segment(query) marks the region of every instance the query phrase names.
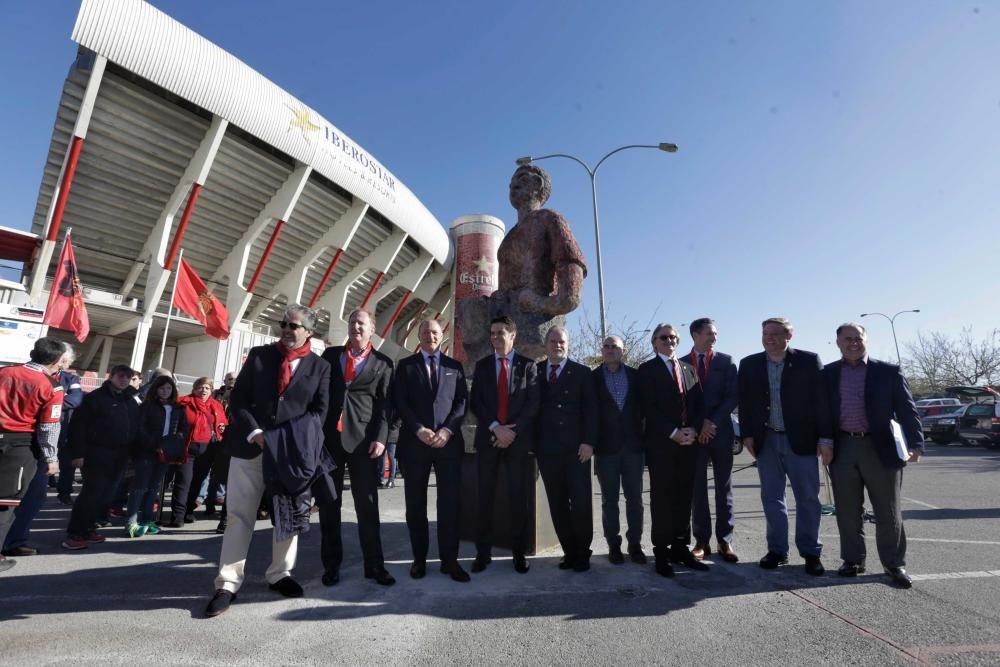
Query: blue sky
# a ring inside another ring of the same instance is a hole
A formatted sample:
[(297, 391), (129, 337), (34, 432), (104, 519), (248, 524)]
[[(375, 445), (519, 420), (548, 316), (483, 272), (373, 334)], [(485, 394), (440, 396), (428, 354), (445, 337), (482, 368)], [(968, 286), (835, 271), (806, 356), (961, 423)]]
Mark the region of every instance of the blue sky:
[[(288, 3), (219, 0), (209, 3), (157, 0), (151, 3), (244, 61), (321, 113), (395, 172), (445, 225), (462, 214), (488, 213), (513, 223), (505, 188), (519, 155), (568, 152), (592, 163), (621, 144), (673, 141), (681, 147), (676, 155), (636, 149), (612, 157), (600, 170), (598, 184), (606, 290), (611, 322), (667, 320), (677, 325), (703, 315), (715, 317), (720, 331), (719, 349), (740, 356), (760, 350), (759, 322), (769, 315), (784, 314), (797, 326), (793, 344), (835, 359), (833, 328), (865, 311), (923, 310), (896, 320), (901, 344), (923, 329), (956, 333), (970, 325), (980, 337), (1000, 324), (997, 254), (1000, 243), (1000, 6), (992, 3), (871, 2), (448, 2)], [(29, 229), (63, 79), (76, 53), (70, 38), (76, 2), (8, 3), (1, 26), (0, 198), (6, 226)], [(542, 162), (554, 180), (551, 206), (569, 219), (590, 265), (584, 306), (597, 319), (597, 286), (589, 180), (583, 169), (568, 160)], [(887, 321), (869, 321), (871, 351), (878, 357), (895, 358)]]

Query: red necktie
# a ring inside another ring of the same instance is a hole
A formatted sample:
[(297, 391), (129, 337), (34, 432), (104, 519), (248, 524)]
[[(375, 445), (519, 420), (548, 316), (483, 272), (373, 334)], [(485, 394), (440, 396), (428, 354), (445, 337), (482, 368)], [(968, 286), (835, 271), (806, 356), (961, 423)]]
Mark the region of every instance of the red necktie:
[(554, 384), (558, 379), (558, 373), (557, 375), (558, 366), (552, 366), (550, 363), (550, 370), (549, 374), (548, 379), (549, 384)]
[(686, 400), (684, 383), (681, 374), (682, 371), (679, 363), (675, 357), (672, 361), (672, 365), (674, 377), (677, 384), (678, 391), (681, 398), (681, 418), (682, 424), (686, 424), (687, 420), (686, 405)]
[(500, 367), (497, 388), (497, 421), (501, 424), (506, 424), (508, 407), (509, 391), (509, 387), (507, 365), (507, 361), (506, 357), (499, 357)]

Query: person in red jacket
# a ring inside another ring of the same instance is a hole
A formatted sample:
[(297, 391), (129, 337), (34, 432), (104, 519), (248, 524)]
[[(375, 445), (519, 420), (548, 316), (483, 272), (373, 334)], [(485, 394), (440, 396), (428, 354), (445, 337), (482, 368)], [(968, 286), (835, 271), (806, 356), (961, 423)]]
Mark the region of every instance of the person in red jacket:
[(179, 404), (184, 406), (190, 429), (187, 463), (176, 465), (172, 495), (172, 518), (168, 526), (176, 528), (194, 521), (193, 513), (197, 493), (217, 454), (224, 429), (228, 423), (223, 405), (211, 396), (215, 385), (210, 377), (201, 377), (195, 381), (191, 394), (180, 399)]
[[(60, 431), (60, 419), (63, 401), (62, 387), (50, 377), (59, 369), (59, 361), (67, 349), (63, 343), (52, 338), (45, 337), (37, 340), (30, 355), (31, 361), (23, 365), (0, 368), (0, 545), (5, 540), (14, 518), (14, 509), (19, 505), (37, 466), (36, 460), (45, 462), (47, 475), (58, 473), (57, 445)], [(0, 572), (10, 569), (16, 562), (0, 555)]]

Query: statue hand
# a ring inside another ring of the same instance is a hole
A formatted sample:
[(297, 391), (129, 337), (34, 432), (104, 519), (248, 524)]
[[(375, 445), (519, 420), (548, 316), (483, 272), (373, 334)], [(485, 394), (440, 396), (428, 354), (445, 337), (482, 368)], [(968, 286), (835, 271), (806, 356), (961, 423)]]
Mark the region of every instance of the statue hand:
[(547, 298), (530, 289), (522, 289), (518, 295), (517, 303), (519, 308), (525, 312), (530, 312), (546, 314), (546, 304)]

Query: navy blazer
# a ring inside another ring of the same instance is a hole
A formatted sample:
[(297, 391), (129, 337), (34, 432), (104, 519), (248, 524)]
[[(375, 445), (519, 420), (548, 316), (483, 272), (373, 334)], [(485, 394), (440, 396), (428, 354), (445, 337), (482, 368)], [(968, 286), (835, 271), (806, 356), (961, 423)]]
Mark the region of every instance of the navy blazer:
[(316, 354), (310, 353), (300, 359), (289, 385), (280, 396), (277, 390), (281, 356), (274, 343), (252, 348), (238, 376), (230, 397), (230, 424), (224, 432), (223, 443), (229, 453), (238, 458), (251, 459), (261, 455), (261, 449), (256, 444), (247, 442), (247, 436), (256, 429), (267, 431), (308, 412), (322, 420), (326, 418), (328, 407), (330, 366)]
[[(324, 428), (328, 446), (341, 446), (345, 452), (350, 453), (360, 446), (367, 448), (373, 440), (387, 445), (391, 406), (391, 387), (393, 364), (389, 357), (373, 349), (357, 377), (347, 387), (340, 362), (345, 349), (344, 345), (325, 349), (322, 356), (330, 365), (330, 407)], [(337, 430), (337, 425), (342, 416), (342, 432)]]
[[(637, 370), (638, 388), (644, 423), (643, 442), (646, 447), (659, 446), (668, 441), (675, 430), (689, 426), (699, 433), (704, 419), (704, 396), (694, 368), (685, 362), (680, 361), (680, 368), (685, 377), (687, 389), (682, 397), (679, 392), (676, 381), (663, 360), (657, 355), (640, 365)], [(681, 418), (686, 415), (686, 421)]]
[(555, 454), (577, 454), (581, 443), (596, 447), (598, 435), (598, 413), (596, 396), (590, 370), (580, 363), (568, 359), (554, 384), (547, 381), (547, 360), (537, 362), (537, 372), (539, 380), (539, 412), (535, 424), (535, 452), (540, 455)]
[[(702, 385), (704, 395), (705, 417), (716, 425), (717, 433), (708, 446), (731, 450), (735, 436), (732, 425), (731, 414), (738, 404), (737, 368), (730, 355), (713, 351), (711, 360), (708, 364), (706, 381)], [(697, 370), (697, 356), (689, 354), (682, 359), (688, 362)]]
[[(816, 455), (819, 438), (833, 439), (833, 432), (826, 387), (822, 373), (823, 366), (817, 354), (810, 352), (789, 348), (785, 357), (781, 380), (781, 400), (783, 421), (791, 449), (798, 455)], [(764, 445), (770, 410), (770, 387), (768, 379), (766, 352), (761, 352), (742, 359), (738, 370), (739, 404), (739, 422), (742, 437), (753, 437), (754, 448), (758, 455)]]
[[(532, 450), (533, 423), (539, 408), (539, 390), (535, 362), (527, 357), (515, 353), (510, 374), (510, 391), (508, 405), (507, 424), (515, 424), (517, 436), (511, 448)], [(496, 355), (492, 353), (476, 362), (470, 396), (470, 407), (478, 422), (474, 444), (476, 449), (485, 451), (492, 447), (492, 434), (488, 428), (497, 418), (497, 388)]]
[(595, 389), (598, 408), (598, 440), (595, 451), (596, 455), (613, 455), (625, 449), (637, 449), (642, 447), (642, 427), (641, 410), (638, 394), (638, 382), (635, 368), (622, 364), (628, 383), (628, 388), (623, 408), (619, 409), (617, 404), (608, 389), (604, 376), (604, 364), (591, 371)]
[[(396, 417), (402, 422), (399, 429), (397, 457), (402, 461), (439, 457), (448, 458), (461, 456), (464, 451), (464, 441), (462, 427), (467, 408), (468, 392), (463, 368), (458, 361), (440, 353), (439, 381), (437, 392), (433, 394), (427, 367), (421, 351), (400, 361), (393, 382), (393, 401)], [(453, 433), (444, 448), (436, 449), (428, 446), (417, 437), (416, 432), (423, 426), (435, 432), (444, 426)]]
[[(920, 421), (908, 383), (897, 365), (869, 358), (865, 378), (865, 405), (869, 428), (880, 458), (885, 466), (898, 469), (906, 464), (898, 458), (889, 420), (895, 419), (901, 426), (909, 449), (923, 449), (924, 440)], [(836, 430), (840, 430), (840, 384), (842, 359), (825, 366), (823, 373), (828, 391), (831, 420)], [(837, 452), (834, 448), (834, 459)]]

